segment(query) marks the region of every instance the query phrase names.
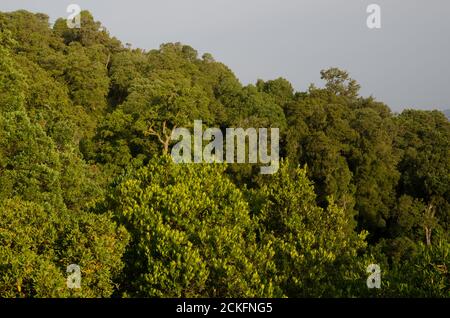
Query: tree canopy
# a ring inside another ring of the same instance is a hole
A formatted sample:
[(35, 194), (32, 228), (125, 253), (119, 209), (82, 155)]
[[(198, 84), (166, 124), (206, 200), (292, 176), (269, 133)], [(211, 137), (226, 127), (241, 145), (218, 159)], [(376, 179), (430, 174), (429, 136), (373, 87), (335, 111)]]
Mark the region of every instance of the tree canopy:
[[(398, 296), (449, 297), (450, 153), (450, 121), (439, 111), (406, 110), (398, 115), (377, 99), (359, 95), (360, 84), (344, 70), (333, 68), (320, 71), (324, 86), (296, 91), (287, 79), (256, 80), (255, 84), (243, 85), (229, 68), (207, 52), (200, 57), (196, 49), (181, 43), (166, 43), (153, 50), (132, 49), (115, 38), (87, 11), (81, 12), (82, 28), (69, 29), (62, 18), (50, 26), (48, 15), (20, 11), (0, 14), (0, 297), (386, 297)], [(225, 132), (226, 128), (279, 128), (281, 165), (274, 175), (261, 175), (255, 164), (175, 164), (170, 157), (171, 133), (176, 127), (192, 128), (195, 119)], [(382, 271), (381, 290), (370, 290), (366, 285), (368, 264), (379, 264)], [(82, 289), (67, 288), (67, 265), (80, 265)]]

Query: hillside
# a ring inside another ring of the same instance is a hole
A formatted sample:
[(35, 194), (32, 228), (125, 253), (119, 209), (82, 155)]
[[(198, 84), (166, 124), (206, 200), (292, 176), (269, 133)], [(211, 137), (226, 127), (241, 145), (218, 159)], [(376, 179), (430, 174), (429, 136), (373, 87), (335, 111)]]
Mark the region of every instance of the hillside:
[[(152, 50), (131, 49), (112, 36), (86, 11), (82, 12), (82, 29), (68, 29), (65, 19), (58, 19), (50, 29), (47, 15), (19, 11), (0, 14), (0, 257), (0, 297), (368, 297), (374, 294), (366, 285), (368, 264), (379, 264), (382, 270), (382, 288), (376, 291), (379, 297), (448, 297), (448, 280), (450, 217), (450, 123), (440, 111), (407, 110), (396, 116), (383, 102), (359, 95), (360, 84), (345, 71), (335, 68), (319, 71), (325, 87), (295, 91), (287, 79), (257, 80), (251, 85), (242, 85), (232, 70), (209, 54), (199, 55), (193, 47), (179, 43), (166, 43)], [(280, 129), (280, 169), (274, 174), (260, 175), (261, 163), (197, 164), (175, 164), (169, 156), (174, 143), (169, 137), (175, 128), (193, 129), (194, 120), (202, 120), (205, 127), (216, 127), (222, 132), (231, 127)], [(66, 289), (67, 267), (78, 263), (83, 274), (81, 289)]]

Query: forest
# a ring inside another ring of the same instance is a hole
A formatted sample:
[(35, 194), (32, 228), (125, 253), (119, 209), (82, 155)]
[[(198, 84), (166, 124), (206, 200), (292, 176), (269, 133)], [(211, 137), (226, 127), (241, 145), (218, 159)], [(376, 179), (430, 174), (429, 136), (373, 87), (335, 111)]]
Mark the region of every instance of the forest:
[[(450, 123), (443, 112), (407, 109), (398, 114), (373, 96), (361, 97), (359, 83), (345, 70), (331, 68), (320, 71), (323, 87), (312, 86), (296, 92), (288, 80), (281, 78), (243, 85), (229, 68), (207, 53), (200, 55), (192, 46), (168, 42), (151, 51), (131, 47), (114, 38), (87, 10), (81, 13), (81, 28), (69, 28), (63, 17), (50, 26), (48, 15), (19, 11), (0, 14), (0, 298), (95, 297), (450, 297)], [(280, 128), (280, 168), (275, 174), (260, 175), (260, 165), (247, 163), (175, 164), (168, 153), (172, 144), (168, 136), (174, 127), (192, 127), (195, 120), (201, 120), (206, 127)], [(67, 288), (68, 265), (77, 263), (81, 270), (81, 288)], [(381, 288), (367, 288), (368, 265), (377, 263), (381, 271)]]

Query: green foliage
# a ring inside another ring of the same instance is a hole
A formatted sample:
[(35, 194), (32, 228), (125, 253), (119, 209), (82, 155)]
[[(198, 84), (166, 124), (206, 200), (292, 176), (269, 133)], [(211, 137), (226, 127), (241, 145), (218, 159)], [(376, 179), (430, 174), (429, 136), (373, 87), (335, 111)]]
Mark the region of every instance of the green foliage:
[[(2, 27), (0, 33), (0, 111), (4, 111), (21, 110), (25, 99), (24, 92), (27, 89), (23, 74), (19, 71), (10, 51), (11, 46), (16, 45), (11, 36), (10, 32)], [(2, 24), (0, 19), (0, 21), (0, 27)]]
[(366, 247), (365, 238), (367, 233), (362, 232), (356, 235), (351, 227), (352, 221), (346, 214), (344, 210), (335, 205), (331, 199), (327, 209), (317, 206), (315, 201), (316, 197), (313, 187), (307, 177), (306, 169), (296, 168), (292, 169), (288, 163), (283, 163), (278, 173), (272, 178), (265, 180), (256, 195), (255, 213), (262, 232), (263, 241), (269, 241), (275, 251), (275, 260), (277, 269), (276, 280), (286, 296), (293, 297), (318, 297), (355, 296), (357, 291), (352, 289), (362, 282), (364, 275), (364, 259), (355, 260), (362, 250)]
[[(409, 110), (395, 116), (387, 106), (371, 97), (359, 97), (359, 84), (344, 70), (330, 68), (321, 72), (324, 88), (311, 87), (306, 91), (297, 93), (286, 79), (280, 78), (243, 86), (229, 68), (206, 52), (201, 58), (193, 47), (179, 43), (166, 43), (151, 51), (126, 48), (86, 11), (81, 12), (82, 28), (68, 29), (65, 19), (59, 19), (49, 28), (49, 16), (22, 11), (0, 14), (0, 297), (107, 297), (111, 296), (210, 297), (449, 297), (450, 151), (450, 123), (441, 112)], [(167, 155), (171, 145), (170, 134), (175, 127), (191, 128), (194, 120), (202, 120), (207, 127), (280, 128), (280, 155), (284, 161), (276, 175), (261, 176), (257, 165), (245, 164), (177, 165)], [(372, 263), (381, 264), (383, 288), (374, 291), (366, 288), (366, 267)], [(81, 265), (82, 289), (68, 289), (66, 267), (72, 263)]]
[[(15, 198), (0, 202), (0, 269), (0, 297), (107, 297), (111, 295), (115, 288), (113, 281), (123, 267), (121, 256), (127, 241), (127, 235), (123, 228), (119, 228), (105, 216), (98, 216), (86, 213), (75, 214), (65, 210), (58, 210), (46, 204), (42, 205)], [(73, 263), (78, 264), (82, 269), (82, 289), (69, 289), (66, 285), (67, 276), (66, 267)]]
[(105, 50), (105, 52), (114, 52), (114, 53), (122, 51), (122, 46), (119, 40), (115, 38), (111, 38), (107, 30), (102, 26), (100, 22), (94, 20), (94, 18), (90, 12), (83, 10), (80, 14), (81, 19), (80, 23), (83, 27), (79, 28), (68, 28), (66, 20), (61, 18), (56, 21), (53, 28), (55, 35), (61, 37), (66, 45), (75, 42), (79, 43), (85, 47), (102, 46)]
[(386, 265), (386, 269), (382, 278), (382, 285), (378, 295), (381, 297), (429, 297), (450, 297), (450, 278), (449, 280), (450, 248), (448, 238), (439, 237), (433, 246), (427, 246), (421, 243), (416, 246), (414, 251), (411, 251), (410, 257), (401, 261), (396, 261), (391, 265)]
[(341, 96), (352, 98), (357, 97), (360, 87), (355, 80), (350, 78), (348, 73), (344, 71), (337, 68), (332, 68), (321, 71), (321, 79), (326, 80), (326, 89), (331, 93), (336, 95)]
[(398, 167), (401, 174), (399, 185), (399, 192), (412, 196), (436, 207), (436, 214), (445, 230), (449, 231), (450, 211), (450, 123), (443, 114), (437, 111), (430, 112), (410, 110), (402, 113), (397, 119), (399, 127), (399, 135), (396, 140), (397, 146), (401, 151), (402, 155), (401, 160)]
[(25, 200), (46, 203), (48, 203), (56, 207), (62, 207), (62, 201), (61, 190), (59, 182), (59, 172), (61, 168), (58, 154), (55, 149), (53, 142), (38, 125), (32, 124), (25, 113), (21, 112), (11, 112), (4, 115), (0, 115), (0, 183), (3, 185), (0, 193), (0, 198), (10, 198), (19, 195)]
[(67, 65), (65, 80), (69, 85), (72, 100), (77, 105), (81, 105), (87, 109), (87, 111), (97, 114), (106, 108), (106, 97), (108, 93), (109, 83), (109, 78), (107, 77), (106, 58), (100, 47), (95, 47), (88, 49), (84, 48), (77, 42), (73, 42), (68, 46)]
[(253, 224), (249, 212), (248, 205), (240, 191), (223, 174), (223, 167), (212, 165), (177, 165), (171, 162), (171, 157), (154, 158), (148, 165), (119, 179), (110, 196), (107, 205), (120, 223), (125, 224), (132, 237), (126, 256), (127, 267), (124, 282), (128, 283), (126, 291), (129, 295), (157, 297), (251, 297), (272, 296), (273, 288), (270, 278), (263, 274), (273, 266), (270, 260), (273, 256), (270, 249), (260, 247), (256, 244)]
[(335, 90), (351, 89), (355, 91), (356, 83), (350, 88), (350, 84), (344, 85), (345, 81), (354, 82), (346, 75), (333, 69), (322, 72), (327, 82), (325, 89), (310, 88), (309, 92), (297, 97), (296, 101), (289, 103), (286, 108), (290, 129), (287, 134), (287, 155), (293, 162), (306, 163), (310, 167), (308, 176), (315, 182), (318, 194), (318, 203), (322, 206), (326, 206), (326, 196), (334, 195), (337, 204), (347, 210), (349, 214), (358, 214), (359, 227), (368, 230), (373, 241), (379, 238), (384, 232), (396, 199), (396, 187), (399, 176), (396, 166), (399, 157), (394, 147), (395, 128), (392, 116), (386, 106), (376, 102), (371, 98), (365, 99), (349, 94), (339, 93)]

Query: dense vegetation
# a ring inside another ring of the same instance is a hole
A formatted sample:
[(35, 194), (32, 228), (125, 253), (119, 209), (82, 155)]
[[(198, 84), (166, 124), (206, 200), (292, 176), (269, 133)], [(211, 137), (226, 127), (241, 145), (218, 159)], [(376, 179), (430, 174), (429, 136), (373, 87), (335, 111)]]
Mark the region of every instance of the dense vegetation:
[[(96, 22), (89, 12), (82, 12), (82, 29), (68, 29), (62, 18), (50, 28), (47, 15), (19, 11), (0, 15), (0, 297), (232, 297), (389, 297), (393, 296), (450, 297), (450, 239), (450, 124), (442, 112), (407, 110), (395, 115), (384, 103), (359, 96), (359, 84), (344, 71), (332, 68), (321, 72), (324, 88), (311, 87), (305, 92), (295, 92), (288, 81), (281, 78), (243, 86), (230, 69), (206, 53), (201, 58), (193, 48), (179, 43), (168, 43), (150, 51), (125, 47)], [(277, 174), (261, 176), (255, 164), (174, 164), (167, 153), (171, 145), (168, 137), (173, 127), (191, 127), (195, 119), (201, 119), (208, 127), (280, 127), (282, 164)], [(73, 263), (80, 265), (82, 272), (82, 289), (66, 288), (66, 266)], [(380, 264), (382, 274), (381, 289), (368, 289), (366, 267), (372, 263)]]

